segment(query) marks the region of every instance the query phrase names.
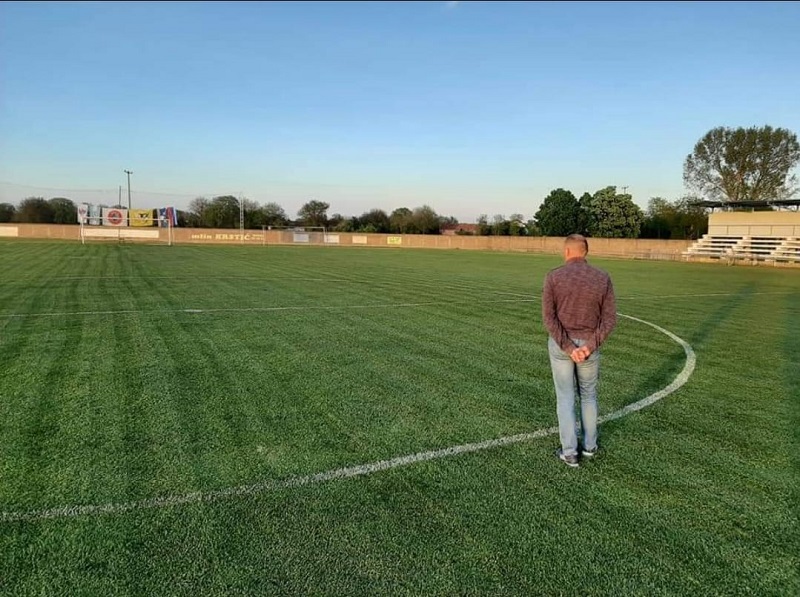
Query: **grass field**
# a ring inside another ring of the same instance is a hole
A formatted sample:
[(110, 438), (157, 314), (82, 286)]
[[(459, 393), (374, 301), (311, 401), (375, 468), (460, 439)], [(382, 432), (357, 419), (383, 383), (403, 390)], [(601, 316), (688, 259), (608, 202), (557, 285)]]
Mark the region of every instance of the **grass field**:
[[(650, 407), (601, 426), (601, 456), (573, 471), (554, 459), (555, 435), (346, 478), (328, 472), (427, 451), (536, 431), (556, 425), (554, 396), (538, 299), (544, 274), (558, 263), (557, 257), (496, 253), (329, 248), (271, 248), (93, 245), (17, 241), (0, 245), (0, 593), (18, 595), (449, 594), (534, 595), (795, 595), (800, 594), (798, 508), (800, 395), (800, 271), (691, 264), (590, 259), (614, 277), (619, 311), (666, 328), (693, 346), (698, 366), (685, 386)], [(623, 318), (602, 352), (601, 414), (614, 411), (666, 387), (685, 366), (684, 348), (650, 326)]]

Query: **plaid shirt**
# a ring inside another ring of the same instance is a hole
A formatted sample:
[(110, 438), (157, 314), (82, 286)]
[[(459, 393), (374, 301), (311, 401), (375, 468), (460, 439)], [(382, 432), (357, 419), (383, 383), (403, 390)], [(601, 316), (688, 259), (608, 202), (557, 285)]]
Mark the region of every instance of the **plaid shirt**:
[(570, 260), (564, 265), (549, 272), (545, 278), (542, 301), (542, 313), (544, 323), (550, 335), (565, 353), (570, 354), (577, 347), (573, 340), (585, 340), (587, 348), (592, 352), (599, 348), (608, 337), (616, 325), (616, 312), (614, 291), (610, 276), (605, 272), (589, 265), (584, 258)]

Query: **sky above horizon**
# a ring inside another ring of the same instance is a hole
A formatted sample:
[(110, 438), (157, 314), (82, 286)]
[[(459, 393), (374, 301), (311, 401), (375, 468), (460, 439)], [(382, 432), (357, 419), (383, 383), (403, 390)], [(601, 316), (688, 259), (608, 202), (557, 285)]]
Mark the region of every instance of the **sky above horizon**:
[(76, 201), (116, 203), (120, 184), (127, 197), (125, 169), (130, 169), (133, 207), (186, 206), (194, 196), (241, 195), (259, 203), (278, 202), (291, 218), (308, 199), (329, 202), (329, 214), (358, 215), (368, 210), (430, 205), (440, 214), (471, 223), (480, 215), (521, 213), (529, 219), (552, 188), (567, 188), (578, 196), (611, 185), (626, 189), (643, 209), (653, 195), (673, 200), (683, 195), (682, 161), (710, 128), (772, 125), (800, 133), (800, 3), (733, 2), (685, 3), (322, 2), (318, 3), (4, 3), (0, 4), (0, 202), (16, 203), (28, 196), (66, 196)]

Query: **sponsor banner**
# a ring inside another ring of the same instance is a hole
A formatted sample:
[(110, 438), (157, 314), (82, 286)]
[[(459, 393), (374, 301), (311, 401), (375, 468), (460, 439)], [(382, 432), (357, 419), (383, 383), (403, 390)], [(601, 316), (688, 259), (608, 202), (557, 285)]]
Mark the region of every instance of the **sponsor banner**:
[(0, 226), (0, 237), (18, 237), (18, 226)]
[(153, 210), (145, 209), (129, 209), (130, 226), (141, 227), (149, 227), (154, 225), (153, 216)]
[(239, 233), (213, 233), (204, 232), (191, 234), (189, 238), (193, 241), (220, 241), (257, 242), (264, 243), (264, 234), (260, 231), (254, 231), (243, 234)]
[(308, 243), (309, 241), (309, 234), (305, 233), (294, 233), (293, 236), (293, 242), (298, 243)]
[(89, 205), (89, 214), (88, 225), (101, 225), (101, 214), (102, 208), (98, 205)]
[(325, 241), (323, 241), (327, 244), (338, 244), (340, 243), (340, 239), (339, 235), (327, 235), (326, 233), (325, 237)]
[(102, 213), (103, 225), (108, 226), (117, 226), (115, 227), (127, 226), (127, 209), (109, 208), (103, 208)]
[(390, 236), (388, 237), (387, 238), (387, 244), (392, 245), (402, 245), (402, 237), (398, 236)]
[(78, 206), (77, 215), (78, 223), (86, 224), (88, 219), (89, 211), (89, 204), (83, 203)]
[(158, 208), (158, 213), (159, 225), (164, 228), (168, 228), (171, 222), (173, 227), (178, 225), (177, 216), (177, 210), (173, 207)]
[(353, 236), (352, 239), (352, 244), (362, 244), (366, 245), (368, 242), (368, 237), (359, 235), (360, 236)]

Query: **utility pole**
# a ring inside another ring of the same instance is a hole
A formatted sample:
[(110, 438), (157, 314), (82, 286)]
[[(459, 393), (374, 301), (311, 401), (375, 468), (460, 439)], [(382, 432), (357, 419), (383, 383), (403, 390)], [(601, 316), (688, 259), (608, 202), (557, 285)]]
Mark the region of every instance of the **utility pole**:
[(128, 196), (128, 210), (132, 209), (131, 208), (131, 199), (130, 180), (130, 176), (133, 172), (129, 170), (125, 170), (123, 171), (127, 174)]
[(240, 240), (241, 244), (244, 244), (244, 208), (242, 194), (240, 190), (239, 196), (240, 218)]
[(622, 189), (622, 194), (627, 194), (627, 189), (630, 188), (626, 185), (621, 187)]
[(118, 201), (117, 205), (121, 207), (121, 185), (119, 185), (118, 190)]

